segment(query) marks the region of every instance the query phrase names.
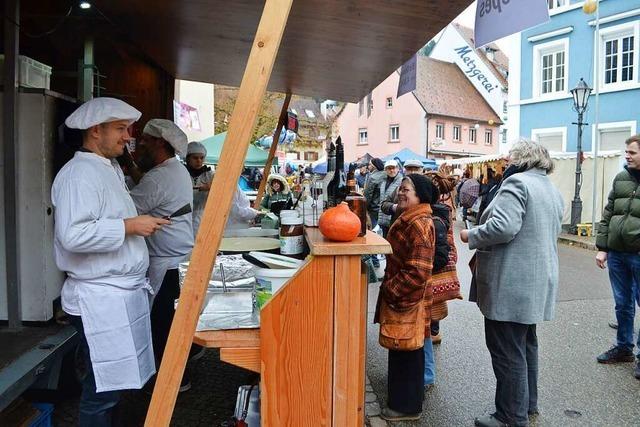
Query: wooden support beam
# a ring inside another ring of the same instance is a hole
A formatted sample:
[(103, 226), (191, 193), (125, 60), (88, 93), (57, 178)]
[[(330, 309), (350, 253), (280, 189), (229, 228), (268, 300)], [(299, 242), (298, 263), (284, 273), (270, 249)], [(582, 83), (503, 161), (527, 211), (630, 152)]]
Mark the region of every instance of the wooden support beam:
[(197, 344), (207, 348), (229, 348), (252, 347), (260, 347), (260, 329), (236, 329), (234, 330), (217, 330), (196, 332), (193, 341)]
[(278, 144), (281, 131), (287, 119), (288, 113), (288, 109), (291, 97), (291, 93), (287, 93), (285, 98), (283, 104), (276, 129), (274, 133), (272, 143), (264, 169), (264, 175), (260, 183), (257, 195), (253, 206), (258, 209), (262, 200), (265, 190), (268, 177), (270, 173), (273, 161)]
[(258, 373), (260, 373), (261, 362), (260, 353), (260, 347), (246, 347), (244, 348), (220, 348), (220, 360), (233, 365)]
[(169, 336), (144, 426), (169, 426), (200, 312), (231, 205), (257, 116), (273, 67), (287, 21), (293, 0), (266, 0), (241, 84), (217, 171), (213, 180), (211, 193), (206, 205), (180, 298)]

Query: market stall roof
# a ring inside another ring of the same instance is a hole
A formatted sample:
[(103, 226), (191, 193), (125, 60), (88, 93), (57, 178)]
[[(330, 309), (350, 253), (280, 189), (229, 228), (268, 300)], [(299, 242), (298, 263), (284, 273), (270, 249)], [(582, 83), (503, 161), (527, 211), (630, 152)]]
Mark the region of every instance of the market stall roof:
[[(408, 59), (470, 4), (472, 0), (406, 0), (398, 3), (386, 0), (294, 0), (268, 89), (273, 91), (353, 102), (357, 102)], [(235, 86), (239, 86), (264, 4), (262, 0), (207, 1), (197, 0), (94, 0), (93, 3), (111, 23), (153, 60), (177, 78)]]
[(420, 155), (407, 148), (403, 148), (403, 149), (397, 152), (382, 158), (383, 161), (396, 159), (399, 160), (403, 163), (411, 159), (418, 160), (422, 162), (426, 167), (436, 167), (436, 161)]
[[(210, 164), (218, 164), (221, 152), (226, 138), (227, 132), (223, 132), (205, 139), (200, 142), (205, 145), (207, 151), (207, 155), (205, 159), (205, 163)], [(268, 152), (250, 144), (246, 156), (244, 165), (248, 167), (263, 167), (265, 164), (268, 156)], [(278, 164), (277, 158), (273, 158), (273, 165), (277, 166)]]
[(462, 165), (480, 163), (490, 162), (499, 160), (505, 158), (507, 154), (492, 154), (488, 155), (484, 155), (475, 157), (469, 157), (454, 159), (447, 160), (447, 162), (456, 165)]
[[(445, 162), (456, 165), (463, 165), (481, 163), (491, 162), (506, 158), (507, 154), (493, 154), (487, 155), (455, 159), (449, 159)], [(554, 152), (549, 152), (551, 159), (568, 159), (576, 157), (576, 153)], [(610, 150), (606, 151), (602, 151), (598, 152), (598, 157), (605, 158), (620, 156), (624, 153), (619, 150)], [(585, 158), (593, 158), (593, 152), (584, 152), (583, 154)]]

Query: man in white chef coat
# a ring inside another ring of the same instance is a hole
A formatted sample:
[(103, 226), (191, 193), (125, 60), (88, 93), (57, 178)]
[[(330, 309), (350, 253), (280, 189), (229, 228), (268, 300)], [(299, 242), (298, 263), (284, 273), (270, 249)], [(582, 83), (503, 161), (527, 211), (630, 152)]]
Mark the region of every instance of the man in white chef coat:
[(149, 302), (150, 287), (146, 278), (148, 263), (148, 253), (144, 238), (153, 234), (169, 223), (167, 220), (146, 215), (139, 215), (125, 185), (123, 173), (115, 159), (122, 154), (129, 139), (128, 127), (140, 118), (141, 113), (121, 100), (110, 98), (96, 98), (82, 105), (65, 120), (67, 127), (83, 130), (83, 146), (57, 175), (52, 186), (52, 200), (55, 211), (55, 237), (54, 246), (56, 265), (68, 274), (62, 290), (62, 306), (79, 332), (81, 353), (87, 369), (82, 382), (79, 422), (80, 426), (100, 427), (112, 425), (112, 413), (119, 400), (119, 390), (141, 388), (155, 372), (150, 323)]
[[(152, 119), (145, 125), (141, 138), (137, 141), (135, 155), (137, 166), (143, 174), (138, 184), (130, 191), (139, 214), (147, 214), (157, 217), (168, 217), (185, 206), (193, 207), (193, 194), (191, 178), (187, 170), (175, 155), (186, 156), (188, 142), (187, 137), (171, 120)], [(174, 302), (180, 295), (178, 265), (187, 259), (193, 248), (194, 241), (191, 209), (188, 213), (171, 218), (171, 224), (164, 227), (152, 236), (147, 238), (150, 260), (148, 277), (155, 294), (152, 305), (151, 318), (154, 351), (157, 361), (161, 362), (174, 314)], [(180, 391), (186, 391), (191, 387), (186, 375), (181, 385)]]

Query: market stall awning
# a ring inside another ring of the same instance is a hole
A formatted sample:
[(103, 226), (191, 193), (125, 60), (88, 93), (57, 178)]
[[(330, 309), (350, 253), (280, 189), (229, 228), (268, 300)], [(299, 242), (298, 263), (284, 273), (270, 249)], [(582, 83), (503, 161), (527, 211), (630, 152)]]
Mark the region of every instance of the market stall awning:
[(429, 167), (436, 168), (436, 161), (420, 155), (407, 148), (405, 148), (395, 153), (393, 153), (381, 159), (385, 161), (395, 159), (403, 163), (408, 160), (412, 159), (421, 161), (425, 167)]
[[(210, 164), (218, 164), (221, 152), (226, 138), (227, 132), (223, 132), (200, 141), (205, 145), (207, 151), (207, 155), (205, 159), (205, 163)], [(248, 167), (263, 167), (265, 164), (268, 156), (268, 152), (250, 144), (246, 156), (244, 165)], [(278, 166), (278, 158), (273, 158), (273, 165)]]
[(507, 156), (504, 154), (493, 154), (489, 155), (485, 155), (473, 157), (467, 157), (463, 158), (453, 159), (446, 160), (446, 162), (456, 165), (465, 165), (470, 164), (483, 163), (495, 161), (505, 158)]
[[(385, 0), (298, 0), (293, 3), (280, 48), (269, 84), (268, 90), (353, 102), (357, 102), (408, 59), (468, 6), (472, 0), (406, 0), (398, 3)], [(262, 0), (209, 1), (195, 0), (96, 0), (92, 2), (111, 23), (155, 62), (177, 78), (235, 86), (239, 86), (264, 4)]]

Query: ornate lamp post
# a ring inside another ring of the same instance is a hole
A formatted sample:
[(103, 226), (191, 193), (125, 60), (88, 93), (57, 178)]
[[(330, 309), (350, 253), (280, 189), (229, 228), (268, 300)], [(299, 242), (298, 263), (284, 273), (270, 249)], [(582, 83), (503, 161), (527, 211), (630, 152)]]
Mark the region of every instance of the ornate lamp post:
[(578, 125), (577, 155), (575, 177), (575, 189), (574, 198), (571, 205), (571, 233), (577, 234), (577, 224), (581, 223), (582, 203), (580, 196), (580, 191), (582, 183), (582, 173), (581, 169), (582, 161), (582, 128), (589, 124), (583, 122), (583, 115), (587, 108), (588, 100), (590, 94), (592, 90), (581, 78), (577, 86), (570, 91), (573, 97), (573, 108), (578, 114), (578, 121), (571, 124)]

